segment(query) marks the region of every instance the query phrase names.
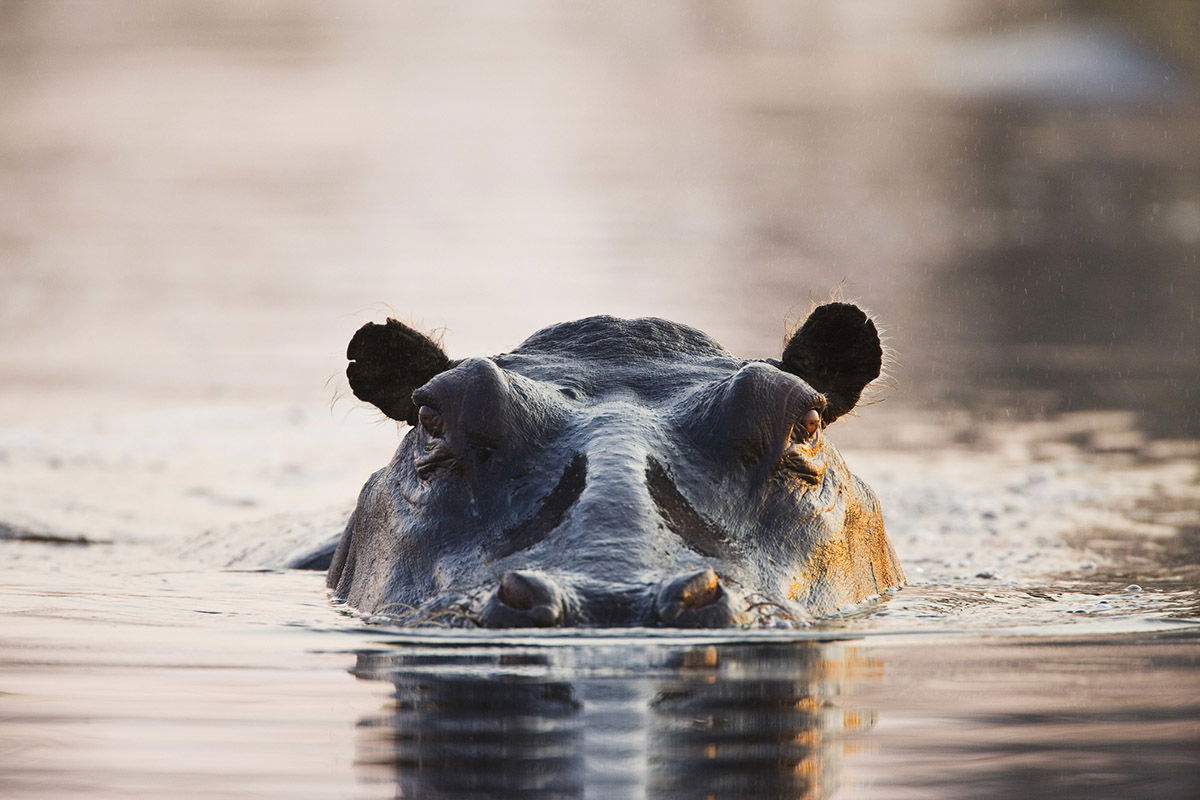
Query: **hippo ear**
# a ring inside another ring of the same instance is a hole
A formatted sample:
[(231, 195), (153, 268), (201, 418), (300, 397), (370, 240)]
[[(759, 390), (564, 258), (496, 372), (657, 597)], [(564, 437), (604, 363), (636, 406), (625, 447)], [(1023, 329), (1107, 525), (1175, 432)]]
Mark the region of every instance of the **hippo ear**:
[(830, 423), (853, 408), (866, 385), (879, 376), (882, 363), (882, 348), (874, 322), (857, 306), (846, 303), (830, 303), (816, 308), (801, 327), (791, 338), (784, 351), (780, 367), (800, 377), (826, 396), (828, 404), (822, 413), (825, 424)]
[(411, 399), (412, 392), (451, 365), (442, 348), (429, 338), (394, 319), (388, 318), (385, 324), (367, 323), (354, 334), (347, 348), (348, 365), (346, 372), (351, 388), (357, 398), (375, 405), (389, 417), (416, 425), (418, 412)]

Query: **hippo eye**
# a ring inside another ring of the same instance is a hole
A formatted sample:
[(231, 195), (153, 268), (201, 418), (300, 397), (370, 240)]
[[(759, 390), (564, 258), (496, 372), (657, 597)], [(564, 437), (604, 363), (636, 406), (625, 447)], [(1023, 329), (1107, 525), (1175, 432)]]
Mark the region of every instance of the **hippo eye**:
[(444, 430), (444, 425), (442, 417), (437, 411), (428, 406), (422, 405), (418, 410), (418, 420), (420, 425), (430, 436), (437, 437), (442, 437)]
[(803, 437), (803, 441), (809, 441), (814, 439), (819, 433), (821, 426), (821, 415), (819, 411), (815, 409), (810, 409), (801, 417), (797, 426)]

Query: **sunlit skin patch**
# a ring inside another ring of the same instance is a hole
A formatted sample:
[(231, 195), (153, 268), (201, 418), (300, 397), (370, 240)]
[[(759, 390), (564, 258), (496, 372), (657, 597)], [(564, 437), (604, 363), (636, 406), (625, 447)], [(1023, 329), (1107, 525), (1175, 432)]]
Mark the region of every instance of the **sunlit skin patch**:
[(795, 601), (799, 600), (819, 586), (819, 582), (823, 580), (835, 570), (842, 569), (849, 563), (850, 551), (846, 541), (835, 540), (820, 543), (813, 548), (808, 562), (803, 570), (795, 577), (788, 590), (788, 599)]
[[(850, 518), (843, 530), (852, 532), (845, 537), (832, 538), (815, 546), (805, 567), (790, 584), (788, 593), (791, 600), (800, 600), (810, 593), (835, 590), (839, 583), (856, 587), (858, 591), (867, 591), (872, 586), (886, 586), (889, 582), (903, 580), (881, 525), (858, 524), (864, 521)], [(867, 573), (848, 567), (863, 563), (867, 564)], [(848, 516), (859, 513), (850, 508)]]

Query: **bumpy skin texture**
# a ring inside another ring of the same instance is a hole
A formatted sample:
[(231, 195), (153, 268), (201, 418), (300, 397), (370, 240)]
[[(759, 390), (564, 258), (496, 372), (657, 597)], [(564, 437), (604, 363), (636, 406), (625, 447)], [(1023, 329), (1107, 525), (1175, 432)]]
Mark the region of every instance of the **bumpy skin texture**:
[(450, 362), (436, 345), (398, 322), (364, 326), (352, 340), (348, 373), (353, 391), (394, 418), (414, 423), (390, 463), (368, 480), (331, 563), (327, 582), (334, 595), (361, 613), (389, 616), (404, 624), (519, 626), (644, 626), (705, 627), (802, 621), (843, 610), (903, 584), (902, 571), (886, 537), (877, 501), (868, 486), (851, 474), (823, 429), (854, 406), (864, 386), (879, 375), (881, 350), (874, 324), (857, 306), (839, 303), (818, 307), (790, 341), (780, 362), (739, 360), (696, 329), (659, 319), (589, 318), (542, 329), (510, 354)]

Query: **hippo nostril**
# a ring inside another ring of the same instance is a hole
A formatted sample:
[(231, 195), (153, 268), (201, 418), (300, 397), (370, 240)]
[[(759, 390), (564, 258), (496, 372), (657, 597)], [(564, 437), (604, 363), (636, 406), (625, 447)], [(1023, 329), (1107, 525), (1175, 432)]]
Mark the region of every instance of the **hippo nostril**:
[(710, 627), (731, 624), (733, 617), (729, 596), (713, 569), (705, 569), (675, 579), (661, 588), (656, 599), (656, 608), (660, 620), (669, 625), (684, 627)]
[(536, 627), (552, 627), (558, 624), (560, 620), (560, 609), (556, 607), (552, 607), (548, 605), (538, 605), (529, 610), (529, 617)]
[(723, 593), (718, 577), (713, 570), (709, 568), (676, 580), (669, 587), (682, 608), (686, 610), (698, 609), (710, 605), (720, 599)]
[(509, 571), (503, 575), (495, 595), (491, 613), (487, 615), (491, 623), (497, 627), (527, 626), (550, 627), (560, 624), (563, 616), (563, 604), (561, 591), (551, 580), (535, 573), (523, 571)]
[(530, 577), (519, 572), (511, 571), (504, 574), (500, 582), (498, 593), (499, 599), (509, 607), (519, 610), (530, 610), (534, 605), (536, 588)]

